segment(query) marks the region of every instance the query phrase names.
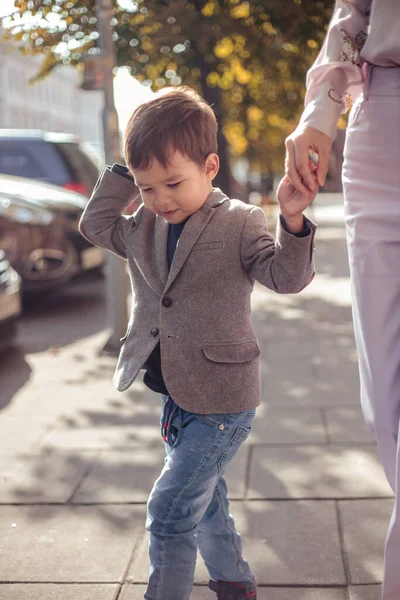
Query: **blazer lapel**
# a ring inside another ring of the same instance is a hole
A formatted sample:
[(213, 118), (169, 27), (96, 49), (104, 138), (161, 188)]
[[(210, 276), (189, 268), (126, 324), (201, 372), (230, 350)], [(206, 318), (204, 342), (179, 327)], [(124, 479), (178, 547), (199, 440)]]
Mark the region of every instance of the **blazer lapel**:
[[(179, 273), (193, 247), (213, 214), (213, 208), (228, 198), (216, 187), (201, 208), (192, 215), (186, 224), (179, 239), (164, 290), (165, 293)], [(165, 246), (165, 256), (166, 254), (166, 244)]]
[(167, 246), (169, 226), (167, 221), (162, 217), (158, 215), (156, 218), (155, 233), (155, 244), (156, 260), (159, 277), (162, 285), (161, 288), (161, 293), (165, 286), (168, 278)]

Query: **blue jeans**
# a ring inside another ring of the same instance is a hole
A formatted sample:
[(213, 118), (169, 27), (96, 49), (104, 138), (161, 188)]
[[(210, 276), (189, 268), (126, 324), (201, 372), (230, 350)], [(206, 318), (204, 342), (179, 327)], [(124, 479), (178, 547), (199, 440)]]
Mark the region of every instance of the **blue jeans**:
[(163, 396), (163, 412), (161, 423), (166, 449), (166, 455), (164, 467), (150, 494), (147, 507), (146, 529), (151, 533), (149, 546), (150, 564), (149, 581), (144, 600), (189, 600), (193, 584), (197, 552), (198, 548), (212, 579), (236, 582), (244, 584), (249, 592), (256, 588), (255, 578), (242, 554), (241, 538), (229, 513), (229, 503), (227, 499), (227, 486), (223, 474), (228, 463), (249, 435), (255, 410), (231, 414), (194, 414), (179, 408), (169, 396)]

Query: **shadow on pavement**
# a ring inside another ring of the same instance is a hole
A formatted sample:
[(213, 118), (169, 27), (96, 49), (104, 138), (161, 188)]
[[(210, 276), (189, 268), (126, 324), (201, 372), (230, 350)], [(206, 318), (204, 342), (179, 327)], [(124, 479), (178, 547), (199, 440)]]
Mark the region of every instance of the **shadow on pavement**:
[(48, 351), (52, 353), (63, 347), (97, 333), (105, 329), (105, 281), (97, 276), (88, 274), (85, 279), (76, 282), (57, 293), (43, 295), (33, 300), (25, 310), (20, 320), (18, 337), (13, 347), (1, 354), (0, 367), (0, 410), (6, 407), (18, 391), (25, 385), (32, 373), (32, 369), (26, 357), (34, 354)]
[(26, 384), (30, 377), (32, 371), (30, 366), (26, 360), (24, 352), (22, 352), (21, 348), (14, 346), (2, 353), (0, 363), (0, 411), (7, 407), (9, 403), (20, 388)]

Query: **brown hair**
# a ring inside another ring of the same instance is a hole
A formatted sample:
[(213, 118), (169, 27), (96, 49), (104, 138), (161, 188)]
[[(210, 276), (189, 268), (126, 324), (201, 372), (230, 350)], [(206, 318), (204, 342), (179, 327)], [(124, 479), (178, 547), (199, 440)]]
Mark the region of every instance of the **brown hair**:
[(126, 163), (129, 168), (148, 168), (153, 157), (157, 159), (165, 168), (168, 163), (168, 154), (172, 151), (178, 151), (198, 164), (203, 165), (206, 157), (211, 153), (217, 153), (217, 120), (211, 107), (191, 88), (184, 86), (165, 88), (155, 93), (155, 97), (136, 108), (129, 121), (125, 133), (124, 155)]

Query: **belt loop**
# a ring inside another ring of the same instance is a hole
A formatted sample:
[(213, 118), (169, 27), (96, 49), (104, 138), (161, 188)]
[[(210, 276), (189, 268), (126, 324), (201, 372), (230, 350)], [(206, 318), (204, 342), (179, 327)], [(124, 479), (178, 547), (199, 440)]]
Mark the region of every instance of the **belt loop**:
[(371, 83), (371, 79), (373, 67), (373, 65), (369, 63), (366, 63), (365, 71), (364, 88), (364, 97), (365, 101), (369, 101), (369, 96)]

